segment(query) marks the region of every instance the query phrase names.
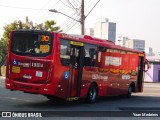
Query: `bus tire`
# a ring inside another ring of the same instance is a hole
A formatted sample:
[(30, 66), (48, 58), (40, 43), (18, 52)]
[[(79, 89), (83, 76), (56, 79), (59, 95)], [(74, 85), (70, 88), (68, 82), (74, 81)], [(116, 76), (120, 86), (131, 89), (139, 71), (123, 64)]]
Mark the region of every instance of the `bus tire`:
[(88, 91), (86, 101), (88, 103), (94, 103), (96, 101), (98, 93), (98, 89), (96, 85), (97, 84), (91, 84), (91, 85)]
[(128, 88), (127, 98), (130, 98), (132, 94), (132, 91), (133, 89), (131, 84)]

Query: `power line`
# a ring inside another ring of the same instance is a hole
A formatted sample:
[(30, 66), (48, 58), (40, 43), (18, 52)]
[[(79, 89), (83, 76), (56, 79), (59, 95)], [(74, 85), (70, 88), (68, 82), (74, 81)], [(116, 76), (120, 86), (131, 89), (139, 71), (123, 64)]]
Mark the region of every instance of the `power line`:
[(72, 0), (72, 1), (74, 5), (74, 6), (79, 7), (80, 6), (80, 2), (78, 3), (77, 4), (77, 0)]
[[(65, 31), (69, 31), (70, 30), (78, 23), (80, 22), (72, 21), (70, 25), (69, 23), (69, 25), (66, 29)], [(75, 17), (78, 18), (78, 17), (79, 16)]]
[(36, 15), (40, 13), (40, 12), (44, 7), (48, 5), (48, 3), (52, 0), (48, 0), (40, 9), (40, 10), (36, 12), (33, 16), (35, 17)]
[(70, 6), (72, 6), (73, 9), (75, 9), (75, 6), (71, 5), (73, 4), (68, 0), (67, 1)]
[(90, 11), (85, 17), (86, 18), (96, 6), (100, 1), (100, 0), (97, 1), (97, 2)]
[[(67, 20), (67, 24), (65, 21), (65, 25), (61, 27), (65, 30), (63, 31), (68, 31), (66, 30), (70, 29), (71, 26), (73, 26), (73, 24), (78, 23), (73, 20), (71, 18), (68, 22)], [(78, 17), (79, 16), (75, 17), (78, 18)]]
[[(71, 7), (66, 4), (66, 3), (62, 2), (61, 0), (60, 1), (63, 4), (68, 7), (71, 8)], [(73, 9), (73, 8), (72, 9)]]
[[(62, 23), (64, 24), (60, 25), (60, 26), (63, 31), (68, 31), (72, 29), (77, 23), (78, 22), (76, 22), (69, 18), (71, 18), (72, 18), (76, 20), (76, 21), (80, 20), (80, 10), (79, 9), (80, 7), (81, 6), (77, 4), (80, 4), (73, 0), (72, 1), (70, 0), (66, 0), (65, 4), (64, 1), (60, 0), (61, 3), (71, 9), (75, 11), (74, 12), (72, 16), (71, 17), (69, 16), (70, 17), (64, 22)], [(78, 7), (76, 6), (80, 6)], [(68, 16), (67, 14), (66, 16)]]
[[(47, 11), (42, 14), (38, 17), (35, 18), (34, 16), (35, 19), (33, 20), (41, 19), (42, 18), (46, 18), (45, 15), (46, 17), (48, 13), (49, 14), (48, 12), (48, 8)], [(51, 6), (54, 7), (61, 1), (59, 0), (53, 5)], [(45, 5), (48, 5), (50, 1), (50, 0), (43, 6), (46, 7)], [(38, 11), (39, 14), (40, 11), (42, 10)], [(37, 15), (36, 13), (35, 15)], [(42, 8), (43, 8), (43, 7), (42, 6)], [(48, 16), (49, 16), (49, 15), (48, 15)]]
[[(72, 27), (68, 30), (66, 32), (69, 32), (70, 30), (73, 30), (77, 28), (80, 27), (80, 24), (78, 24), (77, 23)], [(77, 26), (76, 26), (77, 25)], [(74, 26), (75, 26), (75, 27)], [(74, 27), (74, 28), (73, 27)]]
[[(62, 0), (59, 0), (62, 4), (68, 8), (70, 8), (72, 10), (73, 14), (71, 17), (75, 19), (80, 20), (80, 9), (79, 11), (80, 5), (77, 5), (80, 3), (79, 0), (77, 2), (74, 0), (70, 1), (72, 0), (64, 0), (66, 1)], [(75, 22), (69, 18), (63, 22), (60, 26), (62, 30), (67, 31), (74, 27), (75, 26)]]
[[(61, 26), (64, 27), (68, 26), (68, 22), (70, 25), (70, 22), (74, 21), (73, 20), (69, 18), (67, 18), (67, 20), (62, 23)], [(74, 14), (70, 17), (74, 17), (75, 14)]]
[(2, 5), (0, 5), (2, 7), (12, 8), (19, 9), (23, 9), (36, 10), (49, 10), (47, 9), (40, 9), (30, 8), (26, 8), (15, 6)]
[(74, 1), (76, 0), (73, 0), (73, 3), (75, 7), (76, 5), (75, 10), (78, 15), (80, 15), (80, 7), (81, 9), (80, 4), (78, 4)]
[(81, 2), (79, 0), (75, 0), (79, 3)]
[(62, 2), (62, 0), (60, 0), (64, 5), (73, 10), (76, 11), (76, 14), (80, 14), (78, 12), (78, 8), (76, 4), (74, 5), (68, 0), (65, 1), (67, 2)]
[(64, 31), (67, 32), (73, 28), (77, 23), (78, 22), (74, 22), (74, 24), (73, 25), (69, 25), (71, 26), (69, 27)]
[[(64, 2), (61, 1), (63, 0), (60, 0), (62, 4), (73, 10), (74, 8), (74, 12), (72, 16), (71, 17), (73, 18), (78, 20), (79, 18), (80, 19), (78, 14), (79, 14), (77, 10), (78, 9), (74, 7), (76, 7), (76, 4), (75, 6), (68, 0), (66, 0), (65, 4)], [(72, 28), (75, 24), (75, 23), (72, 19), (68, 18), (67, 20), (62, 23), (63, 24), (59, 26), (62, 28), (62, 30), (67, 31)], [(69, 4), (66, 4), (67, 3)], [(74, 18), (74, 16), (75, 16), (75, 17)], [(78, 19), (77, 19), (77, 18), (78, 18)]]

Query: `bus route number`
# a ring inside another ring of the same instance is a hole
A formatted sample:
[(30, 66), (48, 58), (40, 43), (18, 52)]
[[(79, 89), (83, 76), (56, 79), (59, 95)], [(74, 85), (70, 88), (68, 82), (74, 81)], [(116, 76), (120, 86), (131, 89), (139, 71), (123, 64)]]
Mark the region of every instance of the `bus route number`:
[(49, 36), (43, 35), (41, 37), (41, 41), (44, 42), (48, 42), (49, 40)]

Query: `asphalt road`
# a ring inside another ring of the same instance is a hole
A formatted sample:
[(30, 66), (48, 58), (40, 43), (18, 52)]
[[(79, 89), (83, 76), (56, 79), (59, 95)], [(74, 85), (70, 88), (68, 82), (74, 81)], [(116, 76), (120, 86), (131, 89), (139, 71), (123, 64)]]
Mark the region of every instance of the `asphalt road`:
[[(142, 117), (142, 120), (158, 119), (160, 116), (160, 83), (145, 83), (144, 86), (144, 92), (142, 93), (134, 93), (130, 99), (117, 97), (107, 97), (99, 98), (97, 102), (93, 104), (86, 104), (82, 102), (72, 102), (58, 101), (52, 102), (48, 100), (45, 96), (41, 95), (30, 94), (21, 92), (22, 91), (11, 91), (7, 89), (5, 89), (4, 84), (4, 78), (0, 77), (0, 110), (1, 112), (6, 111), (19, 111), (23, 112), (28, 111), (34, 111), (38, 112), (39, 111), (43, 113), (44, 111), (48, 111), (48, 115), (56, 118), (56, 116), (65, 116), (66, 114), (70, 114), (68, 119), (73, 119), (72, 116), (73, 116), (75, 120), (76, 117), (83, 119), (82, 115), (83, 117), (84, 115), (84, 119), (92, 119), (88, 117), (91, 116), (95, 118), (95, 119), (99, 119), (99, 115), (102, 120), (105, 116), (107, 119), (110, 115), (113, 119), (120, 119), (124, 116), (123, 120), (124, 119), (128, 119), (126, 115), (130, 116), (130, 119), (139, 119), (139, 115), (138, 117), (134, 116), (137, 114), (137, 115), (141, 114), (142, 116), (142, 112), (143, 112), (148, 115), (148, 113), (154, 113), (150, 117), (146, 119), (146, 117)], [(57, 114), (53, 115), (52, 114), (53, 112), (57, 112)], [(57, 119), (63, 119), (63, 117), (59, 118)], [(133, 116), (134, 112), (139, 112), (134, 114)], [(81, 111), (82, 112), (77, 112), (77, 111)], [(132, 114), (132, 117), (129, 115)], [(115, 115), (115, 118), (112, 117)], [(58, 113), (62, 112), (62, 114)], [(157, 117), (155, 116), (158, 115)], [(117, 117), (122, 117), (120, 118)]]

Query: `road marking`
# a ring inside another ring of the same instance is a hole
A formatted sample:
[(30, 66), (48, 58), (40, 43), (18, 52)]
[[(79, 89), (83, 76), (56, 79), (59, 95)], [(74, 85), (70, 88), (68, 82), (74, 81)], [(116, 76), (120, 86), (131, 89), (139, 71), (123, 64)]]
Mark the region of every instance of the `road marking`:
[(31, 102), (33, 101), (31, 100), (26, 100), (13, 97), (9, 98), (11, 97), (0, 97), (1, 98), (13, 100), (14, 100), (18, 101), (16, 100), (20, 101)]

